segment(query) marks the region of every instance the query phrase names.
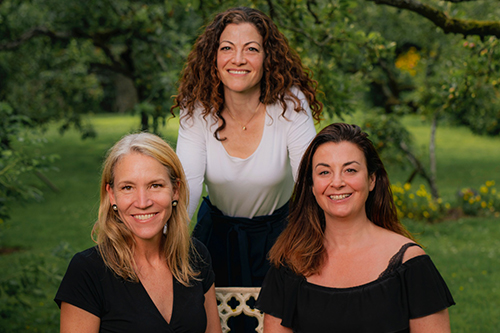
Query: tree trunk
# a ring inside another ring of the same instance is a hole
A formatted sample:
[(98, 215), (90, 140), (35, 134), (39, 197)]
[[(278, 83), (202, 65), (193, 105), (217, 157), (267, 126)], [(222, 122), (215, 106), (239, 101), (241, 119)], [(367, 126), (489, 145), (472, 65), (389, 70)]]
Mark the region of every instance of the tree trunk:
[(431, 126), (431, 131), (429, 147), (430, 169), (430, 179), (431, 193), (434, 199), (438, 199), (439, 197), (436, 181), (437, 177), (436, 159), (435, 148), (436, 132), (437, 128), (438, 116), (439, 110), (434, 115)]

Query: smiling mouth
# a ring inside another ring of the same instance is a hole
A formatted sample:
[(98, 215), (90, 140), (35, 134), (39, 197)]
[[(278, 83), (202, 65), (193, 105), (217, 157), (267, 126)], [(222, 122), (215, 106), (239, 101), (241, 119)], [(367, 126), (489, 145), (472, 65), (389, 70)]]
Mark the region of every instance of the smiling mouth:
[(245, 74), (249, 73), (249, 71), (243, 70), (229, 70), (227, 71), (231, 74)]
[(155, 213), (150, 213), (152, 214), (147, 214), (133, 215), (133, 217), (139, 220), (145, 220), (151, 218), (157, 214)]
[(330, 195), (329, 198), (333, 200), (341, 200), (349, 197), (353, 194), (341, 194), (339, 195)]

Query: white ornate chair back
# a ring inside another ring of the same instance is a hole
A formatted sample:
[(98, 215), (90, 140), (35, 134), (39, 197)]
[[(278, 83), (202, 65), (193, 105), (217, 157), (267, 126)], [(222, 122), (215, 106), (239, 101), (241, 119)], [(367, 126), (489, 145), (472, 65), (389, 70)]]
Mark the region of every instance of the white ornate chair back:
[[(218, 303), (218, 309), (222, 327), (222, 332), (225, 333), (230, 332), (227, 322), (230, 317), (235, 317), (242, 314), (248, 316), (257, 318), (258, 324), (255, 331), (259, 333), (263, 333), (263, 313), (256, 309), (252, 309), (246, 302), (252, 298), (256, 300), (261, 289), (257, 287), (216, 287), (216, 296)], [(237, 300), (239, 303), (235, 309), (231, 308), (227, 303), (233, 298)]]

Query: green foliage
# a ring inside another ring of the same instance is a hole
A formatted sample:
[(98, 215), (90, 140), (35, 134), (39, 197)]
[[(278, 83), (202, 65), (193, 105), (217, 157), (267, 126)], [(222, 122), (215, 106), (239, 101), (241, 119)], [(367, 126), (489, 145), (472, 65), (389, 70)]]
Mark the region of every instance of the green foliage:
[(406, 168), (406, 154), (402, 151), (400, 146), (402, 142), (410, 144), (413, 140), (412, 136), (405, 126), (401, 123), (401, 119), (400, 115), (392, 114), (385, 114), (382, 110), (378, 109), (372, 112), (364, 114), (360, 119), (359, 126), (369, 134), (369, 138), (374, 144), (378, 152), (385, 164), (397, 165)]
[(39, 173), (48, 169), (56, 157), (56, 155), (42, 155), (33, 148), (40, 147), (45, 141), (38, 136), (25, 131), (24, 127), (32, 121), (25, 116), (15, 114), (10, 106), (6, 103), (0, 102), (0, 118), (2, 121), (0, 124), (0, 246), (1, 244), (2, 229), (6, 226), (4, 224), (9, 215), (9, 208), (12, 203), (17, 202), (27, 202), (31, 200), (40, 200), (43, 194), (38, 188), (23, 181), (23, 176), (32, 173)]
[[(47, 294), (47, 286), (57, 287), (61, 281), (63, 272), (61, 263), (56, 254), (47, 256), (43, 254), (32, 254), (22, 257), (16, 263), (17, 269), (10, 274), (2, 274), (0, 281), (0, 332), (6, 332), (45, 331), (43, 328), (54, 327), (54, 323), (58, 321), (58, 315), (52, 311), (48, 312), (43, 310), (44, 302), (54, 295)], [(39, 313), (39, 317), (34, 319), (30, 318), (35, 313)], [(66, 245), (62, 244), (58, 248), (62, 248)], [(56, 248), (55, 251), (62, 251)]]
[(422, 183), (415, 191), (415, 187), (408, 183), (402, 185), (398, 183), (391, 186), (394, 200), (398, 213), (399, 218), (401, 219), (405, 218), (430, 222), (435, 222), (445, 217), (447, 210), (451, 208), (450, 203), (443, 203), (442, 199), (433, 199), (431, 195)]
[(469, 187), (461, 189), (457, 194), (457, 199), (459, 206), (465, 214), (473, 216), (493, 216), (497, 218), (500, 217), (500, 193), (494, 186), (496, 181), (486, 181), (484, 185), (480, 186), (478, 191)]

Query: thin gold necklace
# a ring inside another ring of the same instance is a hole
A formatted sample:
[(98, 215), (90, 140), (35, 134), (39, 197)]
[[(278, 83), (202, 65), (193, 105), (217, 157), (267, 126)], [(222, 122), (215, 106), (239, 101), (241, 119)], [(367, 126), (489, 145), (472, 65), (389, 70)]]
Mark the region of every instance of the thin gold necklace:
[(247, 122), (245, 125), (243, 124), (233, 116), (228, 106), (226, 105), (228, 112), (228, 113), (232, 119), (239, 123), (242, 128), (243, 131), (247, 130), (247, 126), (251, 121), (257, 113), (258, 110), (261, 104), (260, 100), (257, 106), (257, 107), (252, 115), (252, 116)]

